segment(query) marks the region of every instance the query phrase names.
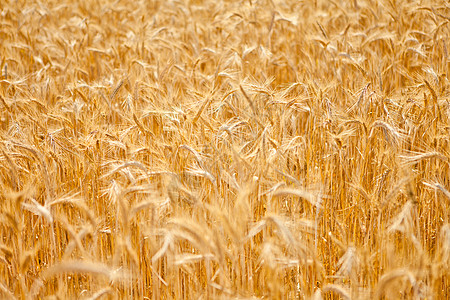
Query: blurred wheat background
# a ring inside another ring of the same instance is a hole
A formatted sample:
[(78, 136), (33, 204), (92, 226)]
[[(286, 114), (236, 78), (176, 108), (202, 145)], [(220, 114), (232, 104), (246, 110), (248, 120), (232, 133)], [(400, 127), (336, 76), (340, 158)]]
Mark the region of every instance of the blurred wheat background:
[(0, 0), (0, 297), (6, 299), (228, 299), (232, 298), (301, 299), (448, 299), (450, 295), (450, 102), (449, 68), (450, 4), (446, 1), (350, 1), (336, 0), (296, 1), (292, 0), (204, 1), (173, 0), (125, 1), (88, 0), (78, 1), (42, 1)]

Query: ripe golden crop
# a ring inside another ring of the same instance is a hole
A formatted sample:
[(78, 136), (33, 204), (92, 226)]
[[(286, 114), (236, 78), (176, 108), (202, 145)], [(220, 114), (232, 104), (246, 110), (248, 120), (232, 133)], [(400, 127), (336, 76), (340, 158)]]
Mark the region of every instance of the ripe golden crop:
[(450, 6), (447, 1), (410, 1), (246, 0), (108, 1), (104, 0), (60, 1), (1, 0), (0, 13), (0, 299), (219, 299), (242, 298), (299, 299), (445, 299), (450, 297), (450, 92), (449, 76)]

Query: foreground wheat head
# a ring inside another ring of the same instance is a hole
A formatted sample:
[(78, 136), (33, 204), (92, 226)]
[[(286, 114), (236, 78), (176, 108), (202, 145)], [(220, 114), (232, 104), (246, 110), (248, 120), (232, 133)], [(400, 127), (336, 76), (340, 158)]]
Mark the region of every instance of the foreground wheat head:
[(228, 299), (232, 298), (361, 299), (445, 299), (450, 297), (450, 57), (450, 6), (447, 1), (324, 1), (256, 1), (105, 1), (4, 1), (0, 2), (0, 297), (7, 299)]

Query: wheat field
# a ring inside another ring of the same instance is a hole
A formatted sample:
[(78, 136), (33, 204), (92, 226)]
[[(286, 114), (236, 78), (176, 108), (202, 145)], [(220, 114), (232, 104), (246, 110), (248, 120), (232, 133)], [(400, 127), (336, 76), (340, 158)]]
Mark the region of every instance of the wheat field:
[(0, 0), (0, 299), (444, 299), (450, 299), (450, 5), (447, 1), (241, 0), (56, 1)]

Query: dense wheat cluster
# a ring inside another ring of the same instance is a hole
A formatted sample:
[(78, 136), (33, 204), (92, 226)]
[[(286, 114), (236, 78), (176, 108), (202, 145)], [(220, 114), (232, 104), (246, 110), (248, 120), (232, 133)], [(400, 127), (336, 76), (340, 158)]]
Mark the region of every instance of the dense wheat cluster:
[(51, 1), (0, 0), (0, 298), (5, 299), (227, 299), (231, 298), (364, 299), (444, 299), (450, 297), (450, 23), (450, 4), (446, 1), (346, 1), (342, 0), (148, 1), (65, 0)]

